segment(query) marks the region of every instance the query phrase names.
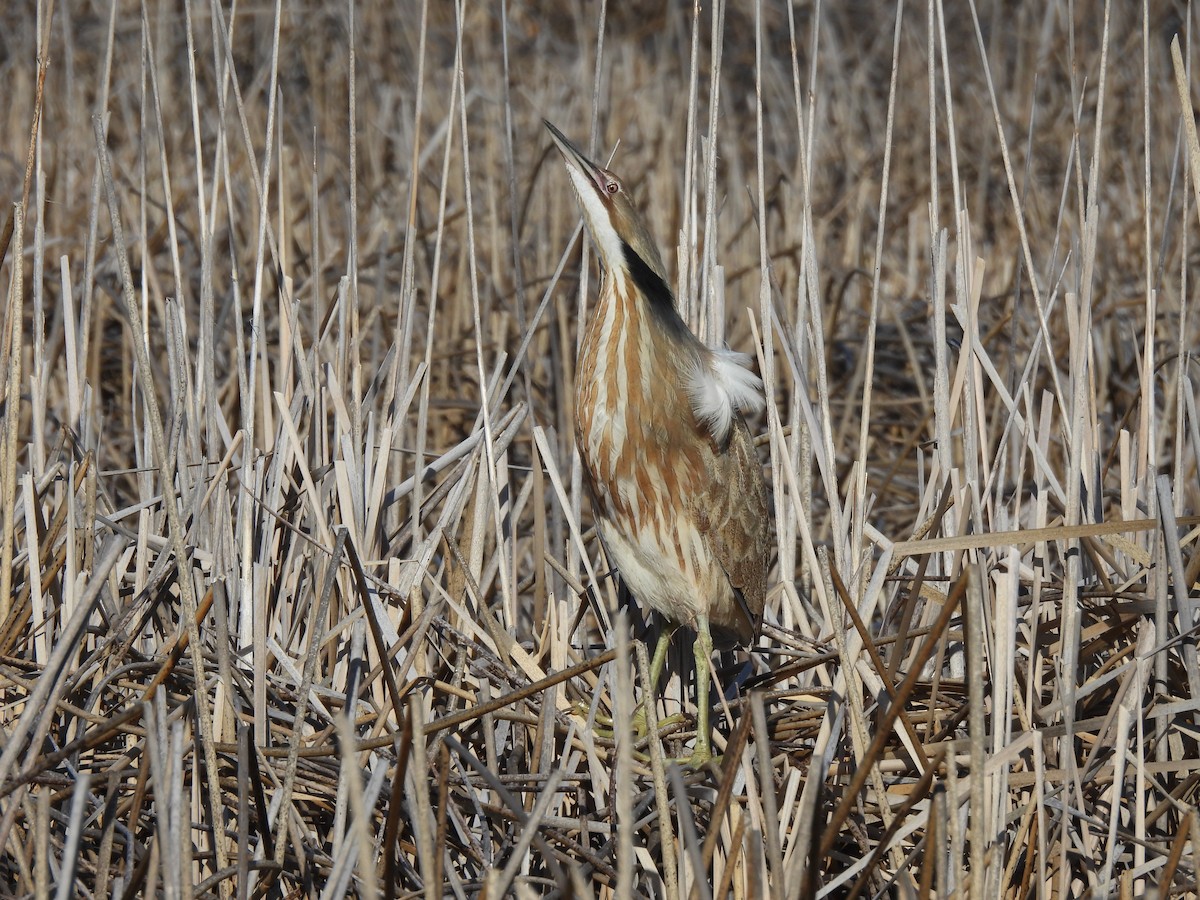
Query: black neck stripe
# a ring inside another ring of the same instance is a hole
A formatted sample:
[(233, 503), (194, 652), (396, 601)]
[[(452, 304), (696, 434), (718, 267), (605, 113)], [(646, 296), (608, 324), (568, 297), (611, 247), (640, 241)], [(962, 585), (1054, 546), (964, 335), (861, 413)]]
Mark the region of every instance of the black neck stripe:
[(666, 283), (627, 242), (622, 241), (622, 249), (628, 274), (645, 299), (651, 312), (659, 317), (661, 321), (673, 330), (682, 329), (686, 331), (686, 327), (676, 310), (672, 292)]

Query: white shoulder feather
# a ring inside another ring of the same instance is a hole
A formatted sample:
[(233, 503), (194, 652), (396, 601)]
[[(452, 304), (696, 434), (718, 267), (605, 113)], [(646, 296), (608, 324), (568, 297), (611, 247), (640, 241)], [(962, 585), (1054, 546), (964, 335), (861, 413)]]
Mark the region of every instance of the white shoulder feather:
[(723, 445), (727, 440), (734, 421), (734, 414), (761, 411), (765, 405), (762, 380), (747, 368), (750, 361), (750, 355), (722, 349), (711, 349), (699, 359), (693, 371), (687, 388), (693, 411), (698, 421), (707, 428), (719, 445)]

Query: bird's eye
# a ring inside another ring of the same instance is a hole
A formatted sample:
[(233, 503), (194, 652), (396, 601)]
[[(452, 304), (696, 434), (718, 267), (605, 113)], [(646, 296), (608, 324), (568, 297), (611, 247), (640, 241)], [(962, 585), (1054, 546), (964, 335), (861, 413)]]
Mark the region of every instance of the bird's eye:
[(614, 179), (608, 181), (606, 189), (607, 189), (608, 193), (615, 195), (621, 190), (620, 184)]

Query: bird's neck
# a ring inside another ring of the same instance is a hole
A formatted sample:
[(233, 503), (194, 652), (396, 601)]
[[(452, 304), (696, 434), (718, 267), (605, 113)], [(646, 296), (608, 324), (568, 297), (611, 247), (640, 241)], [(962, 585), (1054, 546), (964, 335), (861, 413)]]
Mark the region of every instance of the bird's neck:
[(677, 311), (673, 294), (662, 275), (626, 243), (622, 242), (624, 267), (615, 267), (609, 274), (608, 290), (602, 292), (630, 298), (632, 303), (641, 305), (634, 315), (646, 315), (652, 318), (668, 338), (687, 344), (694, 338)]

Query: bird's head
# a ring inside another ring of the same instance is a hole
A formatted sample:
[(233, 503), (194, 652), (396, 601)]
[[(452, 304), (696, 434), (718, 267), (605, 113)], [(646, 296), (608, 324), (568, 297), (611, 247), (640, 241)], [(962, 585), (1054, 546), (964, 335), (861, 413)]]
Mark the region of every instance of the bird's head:
[(549, 121), (543, 120), (564, 160), (573, 187), (594, 242), (598, 249), (604, 266), (611, 276), (641, 281), (646, 273), (640, 270), (645, 266), (666, 287), (666, 273), (656, 245), (621, 181), (613, 173), (591, 161)]

